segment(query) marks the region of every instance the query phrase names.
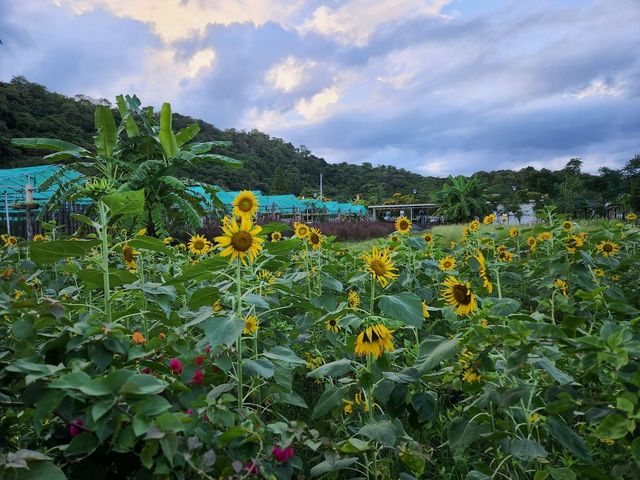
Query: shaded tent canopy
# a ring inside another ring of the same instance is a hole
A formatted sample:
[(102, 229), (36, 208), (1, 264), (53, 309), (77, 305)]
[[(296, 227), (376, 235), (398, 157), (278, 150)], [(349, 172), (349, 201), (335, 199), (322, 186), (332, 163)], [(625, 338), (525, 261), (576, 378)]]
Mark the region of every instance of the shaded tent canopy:
[[(298, 214), (315, 212), (331, 215), (356, 215), (365, 216), (367, 212), (365, 206), (331, 201), (324, 202), (316, 199), (299, 199), (294, 194), (280, 195), (265, 195), (260, 191), (252, 191), (259, 201), (259, 214)], [(14, 204), (25, 201), (25, 188), (28, 180), (33, 188), (33, 199), (42, 205), (47, 202), (57, 189), (56, 183), (43, 192), (39, 192), (39, 186), (48, 178), (60, 169), (59, 164), (9, 169), (0, 169), (0, 194), (4, 203), (5, 192), (10, 210)], [(218, 187), (216, 198), (228, 213), (231, 212), (233, 200), (239, 192), (235, 191), (226, 192)], [(200, 194), (209, 201), (207, 207), (214, 208), (214, 203), (203, 186), (190, 186), (190, 190)], [(80, 175), (76, 172), (70, 171), (66, 174), (72, 179)], [(77, 203), (83, 203), (80, 199)]]

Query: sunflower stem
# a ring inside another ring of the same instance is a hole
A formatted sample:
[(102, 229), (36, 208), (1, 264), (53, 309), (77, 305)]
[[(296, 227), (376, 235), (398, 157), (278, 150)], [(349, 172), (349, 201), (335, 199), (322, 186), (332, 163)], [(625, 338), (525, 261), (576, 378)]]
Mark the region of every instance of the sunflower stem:
[[(241, 412), (243, 408), (243, 381), (242, 348), (242, 332), (236, 340), (236, 348), (238, 353), (237, 372), (237, 378), (238, 386), (237, 395), (238, 411)], [(238, 319), (242, 320), (241, 304), (242, 300), (241, 281), (241, 263), (240, 258), (237, 258), (236, 279), (236, 314)]]
[(375, 301), (375, 278), (372, 274), (371, 284), (371, 288), (370, 309), (370, 315), (374, 315)]
[[(369, 388), (367, 401), (368, 403), (368, 407), (369, 419), (371, 423), (375, 422), (375, 404), (373, 395), (373, 391), (374, 387), (373, 382)], [(377, 455), (377, 450), (374, 448), (373, 452), (371, 453), (372, 457), (373, 478), (378, 479)], [(367, 356), (368, 369), (373, 377), (373, 364), (374, 362), (372, 353)]]
[(495, 270), (496, 280), (496, 282), (498, 294), (498, 298), (502, 299), (502, 293), (501, 286), (499, 269), (497, 267)]
[(112, 322), (111, 306), (109, 268), (109, 252), (107, 230), (108, 219), (107, 214), (107, 207), (101, 200), (98, 204), (100, 221), (100, 228), (98, 232), (101, 242), (101, 267), (103, 274), (104, 307), (107, 324)]

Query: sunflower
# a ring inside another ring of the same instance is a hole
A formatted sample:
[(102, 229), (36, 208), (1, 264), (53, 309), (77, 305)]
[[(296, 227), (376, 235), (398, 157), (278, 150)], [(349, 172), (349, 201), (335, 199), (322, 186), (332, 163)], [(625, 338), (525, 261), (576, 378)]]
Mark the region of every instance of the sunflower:
[(429, 318), (430, 316), (428, 308), (428, 304), (424, 301), (422, 303), (422, 313), (424, 318)]
[(605, 274), (604, 270), (600, 268), (596, 268), (595, 270), (594, 268), (594, 274), (598, 277), (603, 277)]
[(294, 222), (294, 229), (296, 237), (300, 239), (305, 239), (310, 234), (310, 230), (308, 226), (302, 223)]
[(399, 237), (397, 235), (393, 234), (390, 237), (390, 241), (393, 242), (397, 242), (399, 241)]
[(545, 241), (550, 240), (553, 236), (552, 232), (546, 231), (541, 233), (538, 236), (538, 240), (542, 242)]
[(489, 225), (494, 223), (496, 219), (496, 218), (495, 214), (492, 213), (484, 217), (483, 222), (485, 225)]
[(220, 299), (217, 299), (212, 306), (212, 310), (215, 312), (220, 312), (223, 308), (222, 303)]
[(497, 260), (504, 263), (508, 263), (512, 262), (514, 255), (513, 253), (505, 249), (506, 250), (498, 250)]
[(463, 227), (463, 233), (462, 238), (463, 240), (469, 237), (470, 231), (468, 227)]
[(389, 253), (386, 249), (381, 250), (374, 246), (370, 254), (365, 254), (363, 257), (366, 263), (366, 268), (372, 275), (374, 279), (380, 283), (382, 287), (386, 287), (388, 285), (389, 281), (394, 279), (398, 276), (395, 272), (397, 269), (394, 264), (390, 259)]
[(479, 276), (483, 281), (483, 285), (488, 293), (492, 293), (493, 289), (493, 285), (489, 280), (487, 274), (486, 265), (484, 256), (480, 250), (477, 250), (474, 258), (478, 261), (479, 265)]
[(275, 232), (272, 232), (270, 238), (272, 242), (277, 242), (281, 240), (282, 239), (282, 235), (281, 232), (277, 231), (273, 231)]
[(568, 253), (575, 253), (577, 249), (583, 246), (584, 244), (583, 240), (578, 236), (576, 235), (572, 235), (572, 236), (565, 239), (565, 247)]
[(41, 234), (37, 234), (33, 236), (33, 241), (43, 241), (47, 240), (47, 237)]
[(619, 250), (619, 246), (616, 243), (606, 240), (600, 242), (597, 246), (597, 250), (605, 257), (611, 257), (616, 256)]
[(169, 236), (163, 239), (163, 244), (166, 245), (170, 245), (173, 240), (173, 237)]
[(12, 246), (16, 246), (18, 242), (16, 237), (15, 236), (7, 235), (2, 235), (2, 242), (3, 240), (5, 246), (8, 247)]
[(251, 315), (245, 318), (245, 326), (242, 333), (246, 335), (248, 335), (256, 333), (258, 329), (258, 320), (256, 316), (252, 315)]
[(567, 282), (561, 279), (555, 279), (553, 283), (555, 287), (559, 289), (562, 294), (566, 297), (568, 296), (568, 287)]
[(638, 215), (632, 212), (630, 213), (628, 213), (625, 218), (628, 221), (633, 222), (637, 221)]
[(358, 293), (354, 291), (350, 291), (348, 294), (348, 298), (347, 298), (349, 306), (353, 309), (356, 309), (361, 304), (361, 300), (359, 295)]
[(412, 222), (408, 218), (404, 216), (399, 216), (401, 217), (398, 217), (395, 223), (395, 227), (397, 232), (401, 234), (407, 234), (411, 231), (412, 227)]
[(323, 237), (320, 231), (316, 228), (311, 228), (309, 233), (306, 238), (308, 242), (311, 246), (313, 250), (317, 250), (321, 248), (323, 241)]
[(264, 240), (256, 235), (261, 232), (262, 228), (258, 226), (253, 226), (250, 220), (242, 219), (240, 226), (234, 218), (229, 226), (223, 228), (223, 235), (216, 237), (215, 240), (223, 249), (220, 254), (222, 257), (229, 256), (231, 264), (237, 257), (241, 260), (243, 264), (246, 264), (246, 257), (248, 257), (250, 262), (253, 262), (262, 249)]
[(424, 241), (428, 244), (431, 244), (433, 241), (433, 237), (432, 233), (428, 232), (423, 235), (423, 237)]
[(395, 349), (392, 342), (393, 336), (386, 326), (382, 324), (377, 324), (368, 327), (359, 334), (356, 340), (355, 347), (355, 354), (360, 356), (373, 355), (376, 359), (385, 351), (392, 351)]
[(590, 235), (586, 232), (580, 232), (578, 235), (584, 243), (585, 242), (586, 242), (589, 236)]
[(567, 231), (571, 231), (574, 227), (573, 222), (567, 220), (563, 222), (562, 227), (563, 229)]
[(468, 227), (470, 231), (474, 232), (478, 230), (480, 227), (480, 223), (478, 220), (474, 220), (470, 222)]
[(147, 233), (147, 228), (143, 228), (137, 231), (136, 236), (145, 236)]
[(527, 239), (527, 245), (528, 245), (531, 252), (534, 252), (537, 248), (537, 241), (535, 237), (531, 236), (530, 235)]
[(618, 282), (621, 278), (621, 276), (617, 274), (612, 274), (610, 277), (610, 279), (614, 282)]
[(251, 191), (243, 190), (235, 198), (233, 202), (233, 215), (242, 219), (252, 220), (258, 210), (258, 201), (255, 195)]
[(135, 259), (139, 252), (126, 244), (123, 247), (123, 256), (127, 269), (136, 271), (137, 265)]
[(451, 306), (456, 308), (455, 313), (459, 315), (468, 315), (477, 309), (477, 306), (474, 294), (471, 291), (469, 282), (463, 282), (452, 276), (449, 276), (444, 282), (445, 289), (441, 292), (446, 302)]
[(196, 234), (198, 235), (192, 235), (188, 243), (188, 247), (190, 252), (194, 254), (203, 255), (207, 253), (211, 249), (211, 245), (209, 241), (204, 236)]
[(511, 227), (509, 231), (509, 235), (512, 239), (513, 238), (519, 235), (519, 231), (517, 227)]
[(325, 326), (327, 331), (330, 331), (334, 333), (339, 333), (341, 329), (339, 325), (339, 321), (336, 319), (330, 319), (326, 321)]
[(443, 258), (439, 261), (439, 269), (442, 271), (450, 271), (455, 270), (456, 266), (456, 261), (454, 257), (448, 256)]

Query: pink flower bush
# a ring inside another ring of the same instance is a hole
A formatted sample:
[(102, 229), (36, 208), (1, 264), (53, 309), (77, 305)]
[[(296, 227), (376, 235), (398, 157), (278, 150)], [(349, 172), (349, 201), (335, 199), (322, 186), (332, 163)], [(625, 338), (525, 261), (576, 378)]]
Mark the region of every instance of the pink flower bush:
[(84, 421), (80, 418), (75, 418), (77, 419), (72, 420), (69, 426), (68, 427), (69, 434), (73, 437), (77, 436), (83, 432)]
[(204, 382), (204, 376), (203, 372), (199, 369), (196, 369), (193, 376), (191, 380), (194, 384), (202, 385)]
[(181, 362), (178, 358), (171, 358), (168, 365), (170, 369), (174, 374), (179, 375), (181, 374), (183, 370), (183, 366)]
[(287, 461), (287, 460), (295, 455), (294, 449), (290, 446), (284, 449), (283, 449), (277, 444), (273, 449), (272, 453), (274, 457), (278, 462), (283, 463)]
[(202, 365), (204, 361), (204, 356), (200, 355), (201, 356), (196, 357), (194, 361), (194, 363), (198, 366), (202, 366)]

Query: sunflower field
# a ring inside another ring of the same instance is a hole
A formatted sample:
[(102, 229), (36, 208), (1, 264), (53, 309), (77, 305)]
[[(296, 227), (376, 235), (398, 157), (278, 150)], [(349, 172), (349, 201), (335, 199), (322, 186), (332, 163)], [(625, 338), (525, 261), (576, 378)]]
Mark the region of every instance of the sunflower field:
[(302, 478), (349, 479), (628, 479), (640, 477), (640, 337), (640, 233), (634, 213), (622, 221), (606, 221), (588, 230), (548, 209), (536, 226), (495, 227), (493, 215), (468, 224), (459, 240), (445, 244), (433, 233), (413, 234), (410, 219), (399, 218), (394, 233), (363, 254), (303, 223), (255, 225), (256, 199), (249, 191), (239, 194), (219, 237), (159, 238), (125, 228), (128, 218), (144, 211), (144, 190), (107, 193), (98, 200), (95, 218), (77, 216), (87, 227), (83, 236), (62, 238), (54, 230), (30, 242), (5, 235), (2, 239), (0, 283), (0, 477), (10, 479), (279, 479)]

